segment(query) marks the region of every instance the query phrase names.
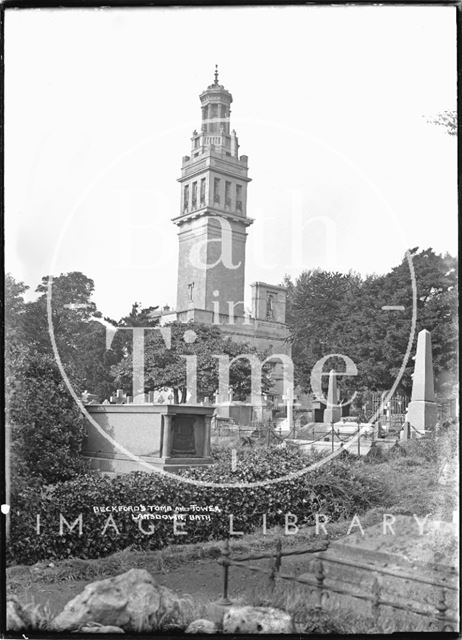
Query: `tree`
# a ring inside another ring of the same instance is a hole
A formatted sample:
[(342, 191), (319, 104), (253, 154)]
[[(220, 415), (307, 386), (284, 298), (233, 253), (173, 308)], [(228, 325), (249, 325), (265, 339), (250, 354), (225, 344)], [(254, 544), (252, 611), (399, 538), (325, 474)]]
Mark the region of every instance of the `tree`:
[[(400, 371), (411, 333), (413, 294), (408, 258), (404, 256), (402, 262), (387, 274), (362, 278), (354, 274), (335, 274), (317, 270), (302, 273), (289, 291), (291, 296), (289, 322), (293, 343), (293, 354), (298, 380), (304, 389), (310, 389), (310, 375), (313, 364), (322, 356), (331, 353), (340, 353), (350, 357), (358, 367), (358, 376), (341, 379), (343, 395), (350, 397), (352, 392), (370, 390), (385, 391), (392, 387)], [(416, 247), (410, 250), (417, 287), (417, 323), (411, 354), (415, 352), (417, 333), (424, 328), (431, 331), (436, 388), (441, 395), (450, 395), (457, 376), (457, 260), (449, 255), (438, 255), (431, 249), (420, 250)], [(409, 395), (412, 387), (413, 360), (409, 359), (400, 382), (400, 390)], [(404, 306), (403, 311), (384, 311), (383, 306)]]
[(457, 112), (452, 110), (447, 110), (438, 114), (435, 119), (427, 121), (430, 123), (445, 127), (449, 135), (457, 135)]
[(5, 278), (4, 311), (5, 345), (5, 361), (6, 377), (14, 375), (15, 367), (15, 360), (18, 355), (24, 341), (24, 320), (27, 307), (24, 298), (24, 293), (30, 288), (22, 282), (16, 282), (11, 274), (6, 274)]
[(13, 473), (37, 477), (47, 484), (72, 478), (86, 470), (87, 466), (80, 454), (84, 434), (83, 419), (73, 399), (69, 394), (53, 357), (30, 350), (20, 355), (15, 364), (16, 371), (15, 380), (11, 385), (7, 405), (7, 418), (11, 426), (11, 447), (14, 458)]
[(132, 304), (132, 308), (130, 314), (120, 319), (118, 325), (128, 327), (149, 327), (158, 325), (160, 316), (155, 313), (159, 308), (158, 306), (143, 308), (140, 302), (136, 302)]
[[(168, 325), (171, 331), (171, 347), (167, 349), (160, 332), (145, 332), (145, 392), (172, 387), (175, 403), (185, 403), (187, 394), (186, 363), (184, 356), (193, 355), (197, 356), (197, 388), (199, 397), (212, 397), (218, 386), (218, 360), (213, 356), (225, 354), (231, 358), (244, 353), (257, 355), (263, 360), (267, 354), (259, 354), (256, 349), (246, 344), (237, 343), (223, 336), (218, 326), (191, 322), (186, 324), (175, 322)], [(236, 399), (244, 399), (251, 392), (250, 377), (250, 366), (247, 361), (239, 360), (230, 367), (230, 383)], [(132, 384), (132, 355), (130, 351), (113, 370), (117, 384), (128, 391)], [(269, 373), (271, 365), (264, 367), (262, 378), (262, 389), (267, 392), (271, 384)]]
[(310, 378), (313, 367), (320, 358), (330, 353), (348, 354), (345, 350), (344, 329), (349, 313), (356, 303), (361, 281), (360, 277), (353, 273), (344, 274), (317, 269), (301, 273), (294, 285), (286, 279), (286, 287), (289, 283), (289, 309), (288, 322), (291, 334), (292, 352), (296, 374), (296, 382), (306, 389), (310, 389)]

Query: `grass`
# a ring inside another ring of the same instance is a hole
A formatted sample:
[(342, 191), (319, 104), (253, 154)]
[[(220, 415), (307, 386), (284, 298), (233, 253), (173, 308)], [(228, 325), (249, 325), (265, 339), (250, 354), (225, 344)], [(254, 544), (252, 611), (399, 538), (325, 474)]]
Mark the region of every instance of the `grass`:
[(306, 587), (292, 583), (284, 583), (278, 582), (273, 592), (263, 589), (254, 592), (251, 596), (249, 604), (256, 606), (266, 606), (281, 609), (289, 613), (293, 618), (297, 633), (334, 633), (339, 635), (358, 634), (375, 634), (416, 631), (421, 632), (438, 630), (437, 622), (423, 616), (410, 615), (406, 612), (382, 607), (376, 619), (370, 613), (360, 613), (352, 607), (347, 605), (340, 605), (338, 599), (331, 603), (329, 599), (323, 602), (323, 609), (316, 609), (316, 601), (313, 592)]
[(36, 604), (33, 599), (29, 602), (25, 604), (20, 603), (17, 598), (13, 597), (8, 599), (14, 604), (12, 604), (17, 614), (26, 624), (29, 631), (42, 631), (47, 629), (53, 617), (50, 608), (46, 605)]
[[(389, 500), (379, 508), (375, 507), (360, 515), (362, 526), (369, 526), (381, 521), (383, 512), (422, 516), (429, 513), (431, 518), (452, 520), (452, 514), (456, 507), (456, 485), (443, 486), (438, 483), (439, 467), (428, 453), (431, 445), (412, 441), (404, 448), (405, 456), (398, 452), (392, 452), (376, 460), (355, 460), (351, 463), (362, 466), (367, 474), (372, 474), (390, 489)], [(215, 558), (220, 555), (221, 543), (216, 541), (211, 542), (170, 546), (158, 551), (134, 551), (129, 547), (108, 557), (89, 560), (75, 558), (52, 562), (40, 562), (32, 566), (14, 566), (7, 569), (9, 587), (12, 592), (26, 583), (51, 583), (70, 580), (91, 580), (100, 579), (124, 572), (131, 568), (143, 568), (147, 565), (155, 567), (155, 571), (161, 573), (186, 563), (205, 558)], [(231, 541), (232, 552), (250, 553), (274, 548), (275, 541), (284, 532), (277, 526), (264, 536), (258, 531), (254, 534), (247, 534)], [(284, 536), (284, 546), (303, 546), (314, 540), (314, 527), (303, 526), (297, 536)], [(346, 534), (351, 520), (346, 519), (328, 524), (329, 537), (334, 540)], [(443, 461), (449, 460), (448, 445), (445, 441), (441, 448), (444, 452)], [(453, 456), (455, 449), (449, 449)]]
[[(423, 516), (429, 514), (431, 519), (452, 520), (453, 511), (457, 508), (457, 433), (455, 429), (438, 438), (425, 441), (412, 441), (377, 458), (352, 459), (352, 465), (362, 466), (366, 474), (379, 479), (389, 490), (386, 502), (359, 515), (363, 528), (382, 522), (383, 513), (404, 514)], [(107, 557), (94, 560), (70, 559), (53, 562), (41, 562), (31, 566), (16, 566), (6, 569), (9, 593), (22, 592), (26, 586), (81, 580), (93, 581), (123, 573), (132, 568), (154, 567), (153, 573), (161, 574), (180, 566), (192, 571), (196, 560), (217, 558), (221, 552), (222, 542), (212, 542), (171, 546), (159, 551), (135, 551), (131, 547)], [(315, 602), (303, 587), (278, 581), (273, 592), (269, 593), (263, 589), (246, 596), (246, 604), (281, 608), (292, 614), (298, 625), (297, 630), (312, 633), (387, 633), (406, 630), (425, 631), (429, 630), (429, 619), (409, 619), (404, 614), (391, 610), (387, 613), (383, 608), (378, 620), (356, 613), (351, 608), (326, 608), (321, 613), (314, 608)], [(162, 612), (151, 623), (155, 629), (184, 629), (194, 618), (218, 619), (212, 603), (198, 603), (186, 598), (173, 616)], [(260, 531), (231, 540), (232, 555), (254, 553), (274, 549), (275, 543), (284, 533), (280, 527), (276, 527), (263, 536)], [(30, 623), (29, 629), (44, 629), (49, 622), (50, 611), (32, 602), (22, 606), (17, 603)], [(284, 536), (284, 548), (297, 547), (303, 548), (314, 542), (319, 542), (324, 536), (314, 537), (314, 527), (303, 526), (295, 536)], [(334, 540), (346, 535), (352, 519), (344, 519), (327, 525), (329, 539)], [(449, 470), (442, 484), (441, 480), (443, 467)]]

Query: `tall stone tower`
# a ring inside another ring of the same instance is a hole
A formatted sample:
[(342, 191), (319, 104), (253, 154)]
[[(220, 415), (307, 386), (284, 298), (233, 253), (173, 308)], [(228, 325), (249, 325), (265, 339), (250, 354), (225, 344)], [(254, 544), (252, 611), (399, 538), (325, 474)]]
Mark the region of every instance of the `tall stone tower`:
[(193, 131), (191, 155), (183, 157), (180, 181), (181, 187), (180, 213), (172, 220), (178, 227), (179, 253), (176, 309), (164, 308), (160, 321), (163, 326), (173, 321), (186, 322), (192, 321), (219, 326), (222, 334), (237, 342), (248, 344), (262, 352), (274, 354), (276, 359), (272, 373), (273, 383), (272, 398), (281, 402), (284, 388), (284, 365), (278, 355), (289, 356), (291, 351), (285, 319), (286, 311), (286, 288), (260, 281), (251, 284), (251, 310), (244, 311), (245, 250), (247, 227), (254, 222), (247, 214), (248, 157), (240, 154), (236, 132), (230, 129), (230, 110), (232, 95), (219, 83), (216, 69), (214, 82), (200, 95), (202, 114), (201, 131)]
[(172, 220), (179, 228), (179, 255), (176, 311), (180, 319), (192, 319), (210, 322), (210, 312), (243, 316), (246, 228), (254, 221), (247, 216), (248, 157), (243, 155), (239, 156), (239, 146), (236, 132), (230, 129), (230, 107), (233, 96), (218, 82), (218, 72), (216, 68), (214, 81), (200, 96), (202, 115), (201, 130), (193, 132), (191, 155), (183, 157), (181, 173), (181, 195), (180, 214)]

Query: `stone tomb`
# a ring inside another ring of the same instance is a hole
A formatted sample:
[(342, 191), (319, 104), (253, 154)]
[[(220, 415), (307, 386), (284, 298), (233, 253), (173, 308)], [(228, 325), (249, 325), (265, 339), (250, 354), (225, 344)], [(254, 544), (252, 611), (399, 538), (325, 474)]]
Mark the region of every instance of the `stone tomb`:
[[(96, 422), (110, 437), (129, 451), (157, 468), (174, 471), (185, 467), (210, 464), (212, 460), (210, 454), (211, 419), (215, 408), (208, 406), (163, 404), (100, 404), (86, 406), (87, 411)], [(150, 470), (120, 451), (116, 446), (109, 441), (87, 420), (86, 425), (87, 433), (83, 448), (83, 454), (90, 462), (92, 468), (109, 473), (126, 473), (132, 471), (148, 471)]]

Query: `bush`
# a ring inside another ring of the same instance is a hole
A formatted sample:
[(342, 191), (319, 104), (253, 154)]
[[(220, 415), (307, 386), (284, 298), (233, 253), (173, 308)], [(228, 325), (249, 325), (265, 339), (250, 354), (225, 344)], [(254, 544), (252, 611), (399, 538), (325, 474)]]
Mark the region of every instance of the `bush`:
[[(173, 509), (184, 506), (187, 517), (185, 528), (188, 544), (223, 538), (229, 536), (229, 516), (234, 515), (234, 531), (251, 532), (262, 527), (263, 514), (267, 515), (267, 526), (284, 525), (284, 515), (291, 512), (297, 516), (297, 524), (313, 524), (315, 513), (323, 513), (333, 520), (359, 513), (372, 506), (383, 503), (388, 496), (380, 479), (364, 471), (364, 466), (355, 462), (333, 461), (317, 471), (307, 473), (297, 478), (259, 487), (244, 488), (202, 487), (162, 475), (137, 472), (112, 478), (89, 473), (76, 479), (39, 489), (24, 486), (12, 496), (11, 529), (9, 559), (17, 563), (32, 563), (41, 559), (74, 557), (87, 558), (101, 557), (131, 546), (136, 549), (159, 549), (170, 544), (183, 544), (186, 536), (173, 534)], [(237, 471), (232, 473), (229, 453), (219, 452), (216, 464), (207, 468), (194, 468), (183, 471), (181, 475), (217, 482), (257, 481), (275, 477), (307, 466), (306, 458), (282, 449), (273, 448), (264, 450), (244, 450), (240, 453)], [(139, 511), (161, 517), (136, 521), (129, 510), (98, 512), (97, 507), (137, 506)], [(72, 532), (64, 525), (60, 536), (60, 513), (70, 525), (82, 514), (82, 536), (77, 524)], [(40, 533), (36, 533), (37, 515), (40, 515)], [(208, 515), (209, 519), (195, 519), (196, 514)], [(219, 511), (206, 512), (207, 507), (216, 507)], [(151, 504), (167, 511), (150, 509)]]
[(452, 456), (457, 455), (458, 447), (458, 423), (454, 420), (450, 421), (444, 422), (436, 427), (430, 434), (424, 437), (412, 439), (406, 442), (401, 445), (405, 451), (407, 456), (411, 456), (417, 458), (422, 458), (427, 462), (440, 465), (448, 460)]
[(8, 419), (11, 425), (11, 443), (13, 456), (11, 468), (15, 476), (35, 477), (46, 483), (56, 482), (73, 478), (86, 470), (85, 462), (80, 454), (84, 433), (83, 419), (62, 378), (54, 359), (50, 356), (34, 352), (16, 362), (15, 381), (10, 381), (8, 403)]

